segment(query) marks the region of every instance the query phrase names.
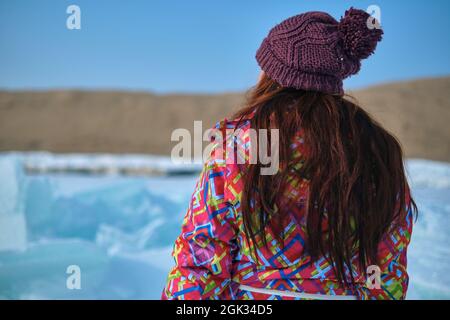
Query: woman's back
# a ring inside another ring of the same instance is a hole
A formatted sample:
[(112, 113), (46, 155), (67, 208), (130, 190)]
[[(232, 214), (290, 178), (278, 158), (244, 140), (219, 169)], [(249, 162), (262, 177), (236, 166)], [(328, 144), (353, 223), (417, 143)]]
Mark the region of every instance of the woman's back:
[[(354, 290), (342, 288), (330, 262), (323, 255), (313, 260), (306, 248), (307, 230), (307, 211), (310, 183), (308, 179), (292, 171), (302, 169), (305, 163), (304, 156), (308, 152), (301, 129), (290, 144), (295, 164), (291, 173), (286, 177), (280, 208), (286, 215), (279, 228), (265, 227), (264, 232), (267, 243), (267, 247), (260, 236), (253, 240), (246, 234), (241, 204), (245, 187), (245, 173), (248, 169), (249, 156), (251, 152), (248, 142), (250, 138), (251, 117), (239, 120), (223, 120), (217, 124), (216, 129), (229, 132), (226, 141), (234, 141), (246, 156), (245, 163), (227, 161), (227, 156), (222, 154), (227, 148), (225, 143), (221, 146), (215, 145), (199, 180), (183, 224), (183, 230), (175, 245), (174, 255), (177, 265), (171, 272), (163, 297), (168, 298), (193, 299), (264, 299), (280, 297), (272, 292), (270, 294), (239, 289), (239, 285), (255, 288), (328, 295), (356, 295), (360, 298), (403, 298), (406, 293), (408, 278), (406, 272), (406, 248), (409, 242), (412, 229), (412, 215), (410, 211), (396, 227), (392, 229), (384, 236), (379, 245), (379, 255), (382, 260), (378, 265), (384, 288), (379, 290), (366, 285), (367, 277), (358, 262), (358, 252), (353, 252), (352, 261), (355, 283)], [(198, 280), (196, 288), (192, 287), (192, 278)], [(283, 239), (279, 239), (279, 229), (284, 231)], [(237, 129), (239, 133), (237, 140), (232, 138)], [(327, 222), (325, 218), (323, 222), (325, 231)]]
[[(366, 31), (365, 45), (348, 48), (354, 39), (346, 39), (341, 33), (361, 26), (368, 15), (357, 10), (351, 11), (339, 24), (325, 13), (309, 13), (291, 18), (274, 28), (257, 53), (258, 61), (265, 72), (249, 97), (246, 106), (229, 120), (223, 120), (217, 124), (210, 154), (201, 173), (173, 253), (176, 264), (169, 276), (162, 298), (177, 299), (235, 299), (308, 298), (327, 299), (368, 298), (395, 299), (404, 298), (407, 288), (406, 253), (412, 230), (412, 217), (416, 207), (410, 197), (403, 167), (401, 149), (397, 141), (356, 104), (342, 97), (342, 78), (359, 70), (360, 63), (354, 58), (367, 56), (381, 36), (379, 32)], [(318, 62), (307, 54), (300, 74), (298, 61), (279, 61), (280, 56), (291, 55), (288, 44), (302, 52), (301, 42), (308, 38), (300, 27), (313, 31), (313, 40), (320, 34), (332, 35), (315, 45), (325, 45), (324, 62)], [(274, 165), (260, 159), (276, 160), (276, 170), (267, 172), (266, 167)], [(336, 54), (347, 58), (330, 61)], [(331, 74), (337, 66), (343, 68), (335, 75)], [(315, 29), (305, 27), (308, 21)]]

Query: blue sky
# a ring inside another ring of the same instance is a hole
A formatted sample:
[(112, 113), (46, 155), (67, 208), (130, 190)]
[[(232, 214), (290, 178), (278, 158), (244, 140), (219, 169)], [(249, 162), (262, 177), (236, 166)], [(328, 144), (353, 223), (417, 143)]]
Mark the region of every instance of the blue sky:
[[(176, 92), (218, 92), (244, 90), (253, 85), (259, 71), (254, 57), (256, 49), (272, 26), (290, 16), (306, 11), (314, 10), (327, 11), (338, 19), (350, 5), (364, 9), (373, 4), (381, 7), (381, 20), (385, 33), (384, 41), (378, 46), (377, 54), (365, 61), (359, 75), (346, 81), (346, 88), (356, 88), (389, 81), (446, 75), (450, 74), (450, 0), (415, 1), (341, 1), (319, 0), (312, 1), (274, 0), (176, 0), (121, 1), (117, 0), (8, 0), (0, 0), (0, 89), (53, 89), (58, 88), (143, 90), (161, 93)], [(81, 30), (67, 30), (66, 25), (66, 9), (71, 3), (81, 7)]]

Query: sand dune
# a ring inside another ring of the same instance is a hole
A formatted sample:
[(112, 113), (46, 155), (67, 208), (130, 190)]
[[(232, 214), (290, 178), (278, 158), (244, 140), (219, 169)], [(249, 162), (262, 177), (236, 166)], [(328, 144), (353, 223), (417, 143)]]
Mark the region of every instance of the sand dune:
[[(230, 114), (242, 105), (244, 95), (240, 93), (211, 95), (158, 95), (137, 92), (61, 91), (29, 92), (0, 91), (0, 150), (46, 150), (56, 152), (97, 152), (169, 154), (174, 144), (170, 140), (172, 129), (183, 128), (193, 129), (193, 120), (202, 120), (204, 129), (212, 126), (214, 122)], [(387, 84), (356, 91), (352, 93), (370, 113), (396, 135), (401, 142), (408, 157), (417, 157), (450, 162), (450, 77)]]

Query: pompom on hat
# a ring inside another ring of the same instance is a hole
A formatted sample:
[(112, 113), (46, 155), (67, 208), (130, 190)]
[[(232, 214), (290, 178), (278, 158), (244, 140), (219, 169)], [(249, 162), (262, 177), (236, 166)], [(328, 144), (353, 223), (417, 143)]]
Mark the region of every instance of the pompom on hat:
[(333, 94), (344, 95), (343, 80), (348, 77), (359, 72), (361, 65), (361, 60), (370, 56), (376, 48), (378, 42), (382, 39), (383, 31), (378, 27), (371, 27), (369, 23), (373, 18), (367, 12), (357, 9), (349, 8), (339, 22), (327, 13), (321, 12), (309, 12), (294, 16), (285, 20), (274, 27), (263, 41), (256, 54), (258, 63), (267, 76), (282, 86), (311, 91), (318, 91)]

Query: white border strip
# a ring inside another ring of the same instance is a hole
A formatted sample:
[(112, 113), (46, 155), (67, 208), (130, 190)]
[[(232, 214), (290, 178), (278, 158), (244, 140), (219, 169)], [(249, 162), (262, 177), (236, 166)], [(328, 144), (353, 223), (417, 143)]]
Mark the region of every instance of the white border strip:
[(257, 288), (245, 285), (239, 285), (239, 289), (252, 292), (265, 294), (270, 295), (276, 295), (290, 297), (307, 299), (324, 300), (357, 300), (357, 297), (352, 295), (335, 295), (315, 294), (311, 294), (298, 292), (284, 291), (268, 289), (261, 288)]

